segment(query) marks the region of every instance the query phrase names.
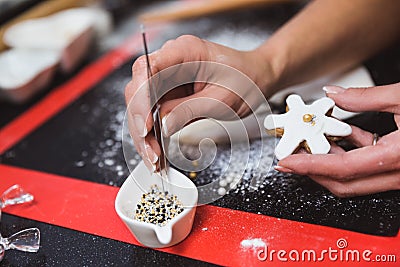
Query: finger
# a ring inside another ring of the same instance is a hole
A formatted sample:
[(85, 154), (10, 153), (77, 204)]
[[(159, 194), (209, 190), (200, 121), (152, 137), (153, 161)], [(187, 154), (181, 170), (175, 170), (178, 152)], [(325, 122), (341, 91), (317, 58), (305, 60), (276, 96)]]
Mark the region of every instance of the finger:
[(134, 129), (133, 121), (129, 119), (129, 115), (128, 118), (128, 128), (130, 133), (133, 140), (134, 145), (139, 155), (141, 156), (150, 172), (154, 172), (155, 168), (155, 164), (158, 160), (158, 158), (160, 154), (160, 149), (156, 140), (155, 139), (154, 135), (150, 132), (145, 138), (133, 133), (134, 132), (133, 127)]
[(329, 152), (331, 154), (341, 154), (347, 152), (344, 149), (332, 142), (331, 144), (331, 148)]
[[(339, 154), (347, 152), (342, 148), (336, 144), (332, 142), (331, 144), (331, 148), (329, 152), (331, 154)], [(305, 149), (302, 148), (297, 151), (296, 150), (296, 154), (308, 154), (310, 153), (305, 150)]]
[(142, 142), (144, 142), (144, 138), (137, 134), (135, 133), (136, 129), (135, 128), (136, 126), (133, 119), (131, 114), (128, 113), (126, 116), (127, 116), (128, 128), (130, 135), (134, 143), (135, 148), (139, 155), (142, 155), (143, 153), (143, 147)]
[(355, 112), (372, 111), (382, 111), (400, 114), (400, 83), (388, 85), (365, 88), (350, 88), (346, 89), (336, 86), (326, 86), (322, 89), (327, 92), (327, 95), (335, 101), (336, 105), (346, 110)]
[(147, 83), (147, 78), (144, 83), (139, 83), (134, 77), (131, 82), (128, 83), (125, 89), (125, 96), (126, 100), (127, 110), (128, 119), (130, 119), (132, 124), (131, 132), (133, 135), (137, 135), (141, 137), (145, 137), (152, 127), (152, 120), (150, 114), (150, 102)]
[(343, 182), (334, 180), (328, 177), (318, 176), (310, 176), (311, 179), (325, 187), (335, 195), (342, 198), (358, 196), (371, 194), (393, 190), (397, 190), (400, 189), (400, 171), (389, 172), (383, 173)]
[[(158, 143), (153, 135), (147, 135), (144, 142), (144, 155), (152, 164), (156, 164), (159, 158), (160, 152), (160, 148), (158, 144)], [(156, 150), (157, 152), (157, 153), (155, 152)]]
[(280, 161), (278, 164), (286, 169), (289, 169), (296, 173), (310, 176), (312, 175), (333, 177), (338, 180), (348, 180), (363, 176), (394, 170), (400, 167), (400, 157), (398, 152), (400, 148), (398, 144), (392, 144), (391, 146), (381, 145), (379, 143), (375, 146), (369, 146), (353, 150), (345, 153), (339, 154), (315, 155), (291, 155)]
[(232, 119), (239, 119), (239, 117), (235, 111), (231, 107), (229, 102), (235, 97), (231, 95), (229, 91), (214, 85), (209, 85), (209, 87), (189, 96), (177, 99), (166, 101), (161, 108), (161, 114), (163, 118), (162, 127), (163, 125), (163, 131), (166, 136), (170, 136), (182, 128), (189, 123), (197, 119), (206, 118), (223, 119), (227, 120)]
[(144, 138), (136, 136), (133, 140), (136, 149), (143, 160), (146, 166), (151, 173), (154, 173), (157, 169), (157, 164), (159, 159), (160, 153), (160, 148), (153, 134), (149, 134)]
[[(207, 105), (207, 101), (201, 98), (198, 93), (193, 95), (177, 99), (170, 100), (163, 103), (161, 110), (162, 118), (162, 129), (165, 136), (168, 137), (172, 135), (181, 129), (186, 125), (195, 119), (201, 118), (201, 114), (209, 113), (206, 110)], [(200, 106), (203, 106), (203, 111), (202, 109)]]
[(150, 60), (153, 73), (154, 74), (171, 66), (186, 62), (197, 61), (207, 61), (209, 58), (207, 49), (205, 44), (203, 40), (195, 36), (189, 35), (182, 35), (175, 40), (171, 40), (166, 42), (159, 50), (154, 53), (150, 54)]
[[(346, 152), (344, 149), (332, 142), (330, 151), (328, 152), (331, 154), (341, 154)], [(275, 165), (277, 166), (274, 166), (274, 169), (280, 172), (291, 173), (293, 173), (293, 170), (283, 167), (279, 165)], [(300, 148), (296, 153), (296, 154), (300, 154), (305, 155), (310, 154), (304, 148)]]
[(163, 105), (166, 101), (182, 98), (193, 94), (194, 93), (193, 88), (193, 84), (184, 84), (186, 85), (179, 86), (170, 91), (163, 96), (160, 103)]
[(400, 115), (396, 114), (395, 113), (394, 118), (395, 122), (398, 128), (400, 128)]
[(351, 135), (344, 137), (356, 146), (358, 147), (362, 147), (372, 145), (374, 138), (373, 134), (367, 131), (361, 129), (355, 126), (351, 125), (352, 131)]
[[(149, 97), (149, 89), (147, 85), (148, 81), (147, 60), (145, 56), (140, 56), (134, 63), (132, 67), (132, 81), (126, 86), (125, 93), (126, 102), (129, 110), (136, 122), (136, 127), (133, 129), (135, 134), (137, 134), (143, 137), (151, 130), (153, 122), (150, 115), (151, 105)], [(203, 41), (197, 37), (191, 36), (182, 36), (174, 40), (168, 41), (161, 49), (150, 54), (149, 57), (151, 72), (154, 75), (151, 81), (153, 84), (157, 84), (157, 73), (170, 67), (188, 61), (198, 61), (207, 60), (206, 49)]]
[(146, 166), (150, 173), (153, 173), (156, 169), (156, 168), (155, 164), (152, 163), (147, 155), (149, 153), (146, 151), (145, 144), (145, 139), (141, 137), (137, 136), (133, 136), (135, 137), (132, 137), (134, 145), (138, 153), (141, 157)]

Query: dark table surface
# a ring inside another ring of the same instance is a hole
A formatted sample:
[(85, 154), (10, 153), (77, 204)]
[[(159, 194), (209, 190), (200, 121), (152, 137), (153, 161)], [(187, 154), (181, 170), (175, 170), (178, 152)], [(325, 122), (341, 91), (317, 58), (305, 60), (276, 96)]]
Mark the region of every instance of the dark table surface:
[[(123, 89), (130, 77), (130, 68), (134, 57), (122, 65), (69, 105), (6, 151), (0, 157), (0, 163), (13, 166), (119, 187), (129, 174), (129, 167), (134, 167), (138, 162), (138, 155), (134, 154), (131, 161), (126, 164), (121, 147), (121, 130), (125, 109)], [(308, 178), (295, 175), (289, 175), (248, 167), (241, 183), (237, 188), (211, 205), (263, 215), (326, 226), (379, 236), (397, 236), (399, 227), (399, 211), (400, 195), (398, 191), (394, 191), (356, 198), (340, 199)], [(166, 265), (211, 265), (209, 263), (142, 247), (54, 225), (4, 213), (2, 217), (0, 232), (5, 236), (9, 235), (22, 228), (39, 227), (42, 234), (41, 248), (37, 254), (31, 254), (12, 251), (7, 251), (1, 266), (53, 266), (66, 265), (70, 266), (133, 265), (156, 265), (160, 262)], [(240, 36), (250, 34), (259, 43), (265, 37), (259, 37), (262, 33), (269, 35), (300, 9), (300, 5), (279, 5), (272, 7), (213, 16), (174, 24), (165, 32), (161, 32), (152, 44), (152, 50), (158, 47), (166, 40), (185, 33), (194, 34), (204, 38), (216, 38), (224, 33), (236, 40), (240, 40)], [(395, 45), (370, 59), (365, 63), (376, 85), (399, 82), (400, 74), (400, 52)], [(6, 126), (16, 118), (47, 96), (52, 89), (74, 77), (84, 66), (97, 60), (107, 49), (102, 48), (89, 55), (84, 64), (73, 74), (66, 76), (59, 74), (56, 80), (45, 92), (28, 103), (20, 106), (4, 103), (0, 104), (0, 126)], [(353, 118), (348, 121), (373, 132), (384, 134), (395, 129), (392, 116), (388, 114), (376, 113), (366, 113)], [(229, 147), (219, 146), (218, 163), (199, 173), (195, 182), (199, 184), (215, 179), (226, 163), (225, 157)], [(131, 35), (137, 25), (131, 18), (132, 12), (118, 10), (115, 33), (118, 37)], [(260, 146), (260, 140), (253, 140), (249, 146), (256, 155)], [(252, 188), (251, 179), (258, 175), (257, 189)], [(242, 46), (247, 43), (236, 43), (233, 45)], [(130, 6), (130, 10), (135, 10), (135, 6)], [(86, 247), (96, 247), (89, 251)], [(127, 22), (134, 23), (128, 27)], [(227, 40), (219, 39), (222, 43)]]

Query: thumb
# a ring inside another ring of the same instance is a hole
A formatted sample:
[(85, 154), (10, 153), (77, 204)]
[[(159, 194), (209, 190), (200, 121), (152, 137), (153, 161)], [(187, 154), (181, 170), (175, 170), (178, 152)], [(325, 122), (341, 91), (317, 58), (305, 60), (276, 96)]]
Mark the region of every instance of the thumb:
[(400, 114), (400, 83), (388, 85), (365, 88), (348, 88), (347, 90), (338, 86), (326, 86), (322, 89), (328, 94), (326, 95), (335, 101), (336, 105), (346, 110), (354, 112), (373, 111), (380, 111)]
[(205, 118), (220, 119), (239, 119), (239, 117), (235, 111), (226, 103), (216, 97), (205, 96), (202, 91), (186, 97), (172, 100), (162, 103), (161, 114), (166, 114), (163, 116), (162, 123), (163, 131), (164, 135), (168, 137), (181, 129), (188, 124), (196, 120)]
[(189, 97), (185, 97), (185, 98), (177, 100), (173, 100), (163, 103), (163, 106), (170, 104), (172, 104), (167, 102), (174, 102), (177, 104), (175, 107), (168, 111), (164, 108), (161, 114), (166, 114), (162, 119), (162, 130), (165, 136), (169, 137), (181, 129), (195, 118), (196, 118), (195, 111), (196, 113), (198, 108), (194, 106), (193, 100), (195, 99)]

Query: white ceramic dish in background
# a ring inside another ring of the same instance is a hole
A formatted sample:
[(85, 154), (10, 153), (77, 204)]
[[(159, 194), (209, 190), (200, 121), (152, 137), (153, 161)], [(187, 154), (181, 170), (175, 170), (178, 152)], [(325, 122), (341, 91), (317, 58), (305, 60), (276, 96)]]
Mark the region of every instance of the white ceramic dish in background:
[(56, 70), (59, 59), (59, 55), (56, 51), (46, 50), (16, 49), (11, 49), (0, 54), (0, 96), (3, 98), (16, 103), (23, 103), (50, 83), (51, 80)]
[(80, 10), (76, 12), (70, 11), (68, 12), (61, 12), (42, 18), (27, 20), (16, 24), (7, 29), (3, 37), (4, 41), (8, 46), (16, 48), (43, 49), (54, 50), (60, 52), (61, 63), (61, 67), (64, 72), (70, 72), (80, 63), (90, 46), (93, 35), (93, 18), (89, 16), (84, 16)]
[(101, 8), (93, 7), (82, 7), (80, 8), (74, 8), (65, 10), (58, 13), (58, 15), (62, 14), (65, 16), (76, 17), (78, 20), (84, 17), (90, 20), (90, 24), (91, 24), (94, 30), (95, 36), (97, 38), (101, 38), (107, 36), (111, 32), (113, 27), (113, 23), (111, 13)]
[(118, 193), (115, 202), (115, 208), (117, 213), (138, 241), (147, 247), (158, 248), (173, 246), (186, 238), (189, 234), (192, 227), (198, 199), (198, 192), (196, 187), (191, 180), (181, 173), (171, 168), (169, 170), (169, 176), (170, 182), (168, 192), (177, 196), (184, 206), (184, 211), (171, 220), (166, 225), (161, 227), (150, 223), (141, 222), (133, 219), (134, 217), (136, 206), (145, 192), (150, 189), (151, 185), (155, 184), (162, 188), (161, 180), (159, 176), (155, 174), (151, 175), (145, 166), (143, 162), (140, 162), (123, 184)]

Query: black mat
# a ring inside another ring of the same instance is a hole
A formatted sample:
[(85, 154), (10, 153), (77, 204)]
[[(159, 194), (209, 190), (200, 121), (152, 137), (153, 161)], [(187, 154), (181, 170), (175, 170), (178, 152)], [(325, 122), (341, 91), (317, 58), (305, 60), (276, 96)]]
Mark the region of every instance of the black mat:
[(0, 230), (3, 236), (7, 237), (19, 231), (27, 228), (36, 227), (40, 229), (41, 233), (41, 244), (38, 253), (29, 253), (12, 250), (6, 251), (5, 256), (0, 266), (28, 266), (32, 267), (37, 266), (114, 266), (160, 266), (161, 261), (166, 266), (216, 266), (209, 263), (200, 261), (155, 250), (129, 244), (76, 231), (44, 223), (6, 214), (3, 214)]
[[(128, 62), (59, 114), (50, 120), (1, 157), (2, 162), (8, 164), (110, 185), (120, 186), (129, 173), (121, 150), (121, 127), (125, 109), (123, 93), (124, 87), (130, 76), (131, 62)], [(310, 223), (324, 225), (366, 233), (380, 235), (392, 236), (397, 234), (399, 227), (399, 214), (400, 192), (390, 192), (357, 198), (341, 199), (335, 197), (325, 189), (306, 177), (300, 177), (296, 175), (284, 175), (273, 171), (266, 177), (261, 177), (263, 187), (256, 190), (250, 190), (248, 179), (244, 179), (243, 184), (238, 187), (243, 189), (231, 193), (213, 204), (218, 206)], [(386, 125), (390, 131), (390, 117), (383, 119), (382, 114), (368, 113), (352, 120), (359, 125), (366, 125), (374, 131), (380, 129), (379, 123)], [(212, 168), (199, 173), (198, 182), (204, 178), (213, 179), (218, 177), (218, 173)], [(251, 143), (251, 149), (257, 149), (258, 143)], [(139, 157), (135, 157), (132, 168), (138, 163)], [(252, 175), (249, 168), (248, 177)]]

